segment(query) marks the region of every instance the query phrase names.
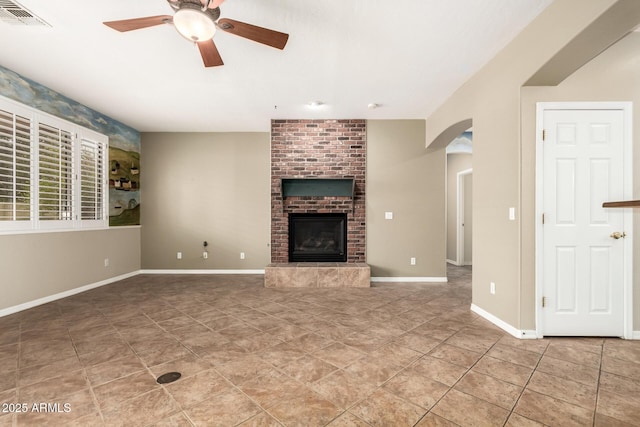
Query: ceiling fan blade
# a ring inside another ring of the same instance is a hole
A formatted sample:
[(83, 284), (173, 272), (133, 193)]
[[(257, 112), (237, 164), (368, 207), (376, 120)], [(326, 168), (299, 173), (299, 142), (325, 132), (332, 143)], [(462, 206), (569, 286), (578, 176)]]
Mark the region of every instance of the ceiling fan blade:
[(197, 42), (198, 47), (200, 51), (205, 67), (209, 67), (225, 65), (213, 40), (206, 40), (208, 41)]
[(103, 24), (112, 28), (118, 31), (123, 32), (145, 28), (172, 22), (172, 16), (168, 15), (160, 15), (154, 16), (124, 20), (103, 22)]
[(288, 40), (289, 34), (284, 33), (226, 18), (218, 19), (218, 27), (224, 31), (245, 38), (279, 49), (284, 49), (285, 46)]

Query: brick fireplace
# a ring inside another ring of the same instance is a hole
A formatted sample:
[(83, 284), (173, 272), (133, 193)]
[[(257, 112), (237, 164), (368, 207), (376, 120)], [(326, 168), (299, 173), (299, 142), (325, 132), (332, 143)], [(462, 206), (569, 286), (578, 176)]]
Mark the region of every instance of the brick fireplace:
[[(366, 162), (366, 120), (271, 120), (271, 263), (289, 263), (289, 214), (320, 213), (345, 213), (347, 217), (347, 263), (364, 263), (366, 243), (365, 192)], [(353, 179), (354, 187), (353, 196), (291, 196), (283, 197), (282, 179), (307, 178), (323, 179), (346, 178)]]

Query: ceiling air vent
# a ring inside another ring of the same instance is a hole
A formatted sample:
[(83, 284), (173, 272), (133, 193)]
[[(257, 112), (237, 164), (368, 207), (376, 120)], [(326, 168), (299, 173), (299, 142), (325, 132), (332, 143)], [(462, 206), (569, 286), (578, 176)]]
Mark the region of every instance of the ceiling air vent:
[(9, 0), (0, 0), (0, 21), (10, 24), (16, 25), (37, 26), (50, 26), (48, 23), (31, 12), (15, 1)]

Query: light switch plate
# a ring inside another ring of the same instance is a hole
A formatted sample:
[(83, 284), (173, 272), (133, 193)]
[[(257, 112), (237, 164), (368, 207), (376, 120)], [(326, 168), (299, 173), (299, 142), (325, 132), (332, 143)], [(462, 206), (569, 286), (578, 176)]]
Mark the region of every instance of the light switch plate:
[(393, 212), (385, 212), (385, 219), (388, 220), (392, 220), (393, 218)]

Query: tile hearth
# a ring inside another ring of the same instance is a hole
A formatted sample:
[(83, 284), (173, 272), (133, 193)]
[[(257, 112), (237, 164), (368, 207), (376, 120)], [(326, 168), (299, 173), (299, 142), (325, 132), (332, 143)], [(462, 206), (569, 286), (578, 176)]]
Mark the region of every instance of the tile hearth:
[(268, 265), (265, 269), (265, 287), (270, 288), (304, 287), (317, 288), (339, 288), (370, 287), (370, 267), (365, 263), (308, 262), (299, 262), (297, 263), (273, 263)]

